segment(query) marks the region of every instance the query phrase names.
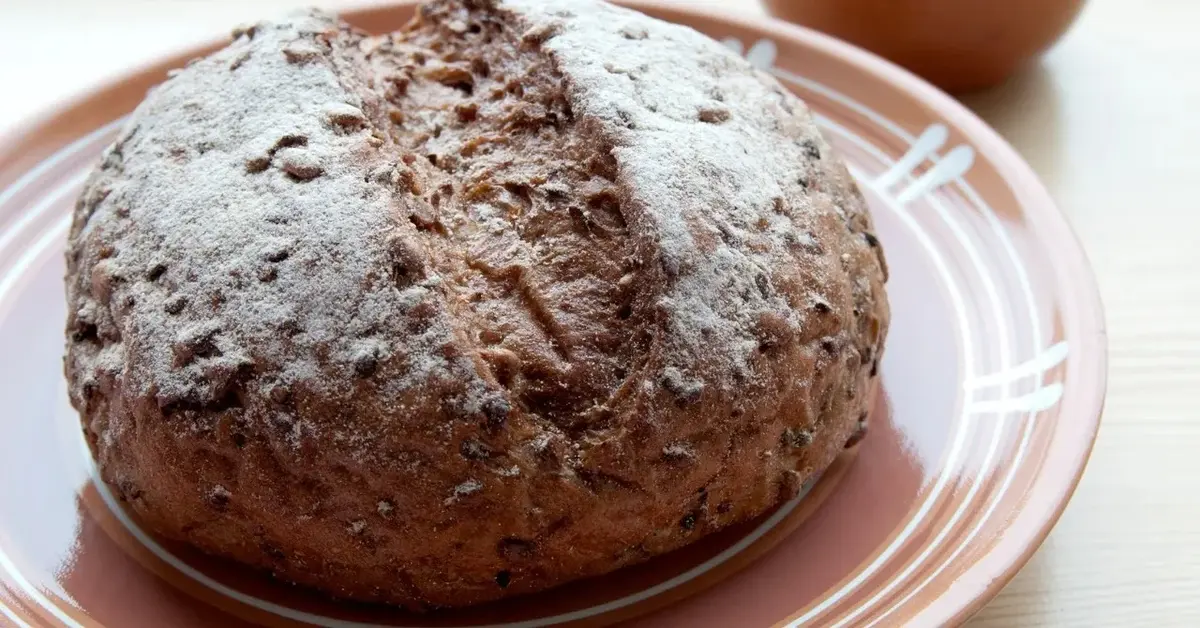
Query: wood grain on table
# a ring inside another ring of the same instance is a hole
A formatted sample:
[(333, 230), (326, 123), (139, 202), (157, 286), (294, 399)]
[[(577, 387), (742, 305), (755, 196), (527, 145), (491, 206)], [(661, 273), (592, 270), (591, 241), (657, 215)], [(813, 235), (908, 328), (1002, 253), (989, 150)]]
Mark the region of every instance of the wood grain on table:
[[(999, 88), (962, 99), (1003, 134), (1035, 168), (1070, 219), (1090, 254), (1106, 305), (1110, 344), (1110, 386), (1105, 417), (1089, 467), (1070, 506), (1042, 549), (1008, 587), (971, 623), (972, 628), (1019, 626), (1200, 626), (1200, 374), (1200, 3), (1193, 0), (1091, 0), (1076, 26), (1040, 65)], [(62, 0), (0, 0), (0, 131), (89, 86), (191, 42), (221, 34), (234, 24), (308, 2), (297, 0)], [(756, 14), (764, 12), (754, 1), (710, 0), (691, 3)], [(347, 2), (317, 2), (334, 8)]]

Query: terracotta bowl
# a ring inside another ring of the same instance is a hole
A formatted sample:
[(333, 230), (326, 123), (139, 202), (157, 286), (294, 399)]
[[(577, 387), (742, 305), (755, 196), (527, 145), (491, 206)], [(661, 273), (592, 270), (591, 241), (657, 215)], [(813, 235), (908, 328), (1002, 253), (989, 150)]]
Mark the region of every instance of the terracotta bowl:
[(944, 89), (954, 92), (971, 91), (996, 85), (1028, 64), (1058, 40), (1074, 22), (1085, 4), (1084, 0), (854, 0), (764, 0), (772, 15), (836, 36), (900, 64)]
[[(763, 517), (641, 566), (530, 597), (461, 611), (415, 616), (385, 608), (339, 604), (147, 535), (96, 478), (61, 376), (64, 310), (62, 253), (68, 214), (84, 177), (147, 88), (203, 49), (162, 60), (27, 123), (0, 141), (0, 396), (9, 408), (0, 414), (0, 624), (63, 626), (212, 626), (317, 624), (331, 626), (500, 626), (601, 625), (627, 619), (640, 626), (943, 625), (960, 622), (984, 605), (1027, 560), (1057, 519), (1079, 479), (1098, 427), (1105, 384), (1105, 338), (1097, 290), (1080, 246), (1033, 173), (991, 129), (942, 93), (886, 61), (831, 38), (778, 22), (744, 20), (650, 3), (635, 7), (718, 38), (811, 103), (828, 138), (852, 168), (869, 199), (891, 266), (892, 331), (871, 433), (801, 496)], [(347, 19), (374, 32), (397, 28), (412, 14), (411, 5), (348, 12)]]

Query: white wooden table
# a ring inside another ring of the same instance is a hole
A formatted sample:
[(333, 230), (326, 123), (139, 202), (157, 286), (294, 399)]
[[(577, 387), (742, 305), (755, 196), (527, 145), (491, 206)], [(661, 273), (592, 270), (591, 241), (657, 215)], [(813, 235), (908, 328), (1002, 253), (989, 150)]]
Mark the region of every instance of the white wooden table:
[[(1078, 230), (1091, 256), (1107, 308), (1111, 369), (1107, 411), (1092, 460), (1072, 503), (1048, 541), (1010, 586), (973, 621), (972, 628), (1004, 626), (1200, 626), (1200, 273), (1200, 3), (1195, 0), (1092, 0), (1074, 30), (1032, 71), (991, 92), (963, 99), (1008, 138), (1038, 172)], [(305, 1), (295, 0), (0, 0), (0, 131), (90, 85), (182, 45), (225, 33), (232, 24), (253, 20)], [(708, 0), (690, 2), (759, 14), (763, 11), (753, 0)], [(344, 6), (346, 2), (314, 0), (328, 7)]]

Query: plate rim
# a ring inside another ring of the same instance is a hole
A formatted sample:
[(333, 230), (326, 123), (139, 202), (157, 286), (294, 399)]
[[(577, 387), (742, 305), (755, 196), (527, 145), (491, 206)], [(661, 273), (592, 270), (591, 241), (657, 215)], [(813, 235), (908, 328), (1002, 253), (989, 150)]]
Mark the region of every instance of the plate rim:
[[(961, 624), (984, 607), (1013, 579), (1039, 549), (1068, 506), (1089, 463), (1103, 415), (1108, 385), (1108, 348), (1105, 311), (1096, 275), (1080, 237), (1033, 169), (999, 133), (959, 101), (908, 70), (865, 49), (807, 27), (772, 17), (748, 16), (724, 7), (694, 7), (665, 0), (618, 0), (614, 3), (682, 23), (687, 18), (722, 22), (781, 41), (788, 41), (841, 60), (894, 90), (906, 94), (932, 114), (961, 131), (1010, 188), (1024, 216), (1041, 232), (1038, 248), (1044, 250), (1047, 239), (1061, 244), (1053, 252), (1055, 276), (1067, 275), (1078, 280), (1071, 290), (1074, 300), (1065, 300), (1067, 317), (1080, 325), (1079, 337), (1095, 351), (1095, 359), (1081, 369), (1082, 387), (1090, 382), (1089, 394), (1078, 396), (1075, 407), (1064, 405), (1058, 421), (1068, 420), (1082, 433), (1064, 444), (1057, 437), (1047, 448), (1046, 461), (1023, 496), (1027, 506), (1013, 519), (995, 550), (969, 565), (959, 579), (984, 582), (983, 587), (954, 600), (947, 596), (949, 588), (933, 594), (932, 601), (909, 618), (912, 622)], [(118, 70), (105, 79), (81, 86), (74, 94), (15, 120), (0, 135), (0, 169), (13, 169), (24, 175), (46, 157), (91, 128), (99, 103), (137, 78), (153, 78), (151, 85), (162, 81), (167, 70), (221, 46), (225, 39), (199, 38), (173, 47), (170, 51)], [(370, 0), (339, 7), (333, 11), (352, 20), (416, 5), (418, 0)], [(1000, 545), (1010, 545), (1009, 558), (995, 559)], [(22, 152), (29, 144), (40, 145), (41, 151)], [(47, 144), (36, 140), (48, 135), (57, 139)], [(1035, 497), (1046, 501), (1033, 512)], [(939, 615), (934, 602), (947, 602)], [(1061, 290), (1063, 282), (1056, 278), (1054, 285)], [(788, 617), (776, 625), (786, 625), (792, 620)]]

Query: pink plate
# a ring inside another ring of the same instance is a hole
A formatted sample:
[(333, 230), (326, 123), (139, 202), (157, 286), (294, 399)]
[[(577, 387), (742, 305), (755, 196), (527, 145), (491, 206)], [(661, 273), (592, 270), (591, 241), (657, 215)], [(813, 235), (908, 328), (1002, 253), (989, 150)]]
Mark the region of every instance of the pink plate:
[[(501, 626), (600, 625), (628, 619), (641, 626), (873, 625), (940, 625), (962, 622), (1009, 581), (1046, 535), (1078, 482), (1097, 430), (1105, 386), (1105, 336), (1096, 287), (1080, 247), (1032, 172), (995, 133), (961, 106), (923, 82), (870, 54), (798, 27), (639, 3), (636, 8), (720, 38), (805, 99), (866, 193), (891, 266), (892, 328), (871, 435), (837, 462), (807, 493), (764, 517), (638, 567), (526, 598), (450, 613), (411, 615), (383, 608), (337, 604), (148, 536), (95, 477), (77, 418), (68, 404), (61, 369), (64, 321), (63, 248), (70, 209), (87, 172), (146, 90), (201, 49), (157, 63), (52, 112), (0, 141), (0, 391), (9, 409), (0, 416), (0, 624), (83, 626), (327, 625), (332, 626)], [(412, 14), (411, 4), (351, 12), (346, 19), (373, 32), (395, 29)]]

